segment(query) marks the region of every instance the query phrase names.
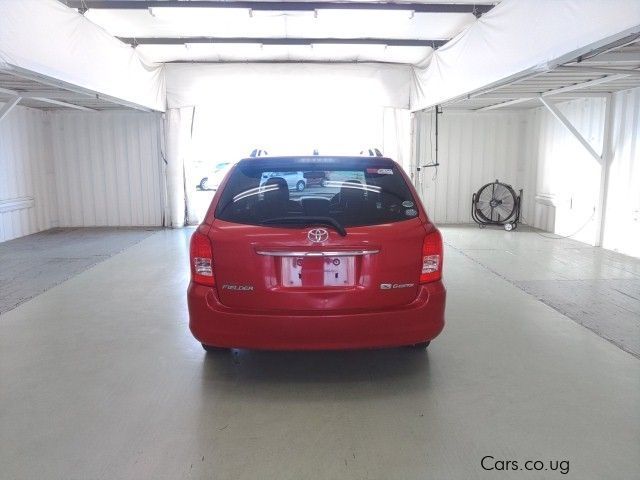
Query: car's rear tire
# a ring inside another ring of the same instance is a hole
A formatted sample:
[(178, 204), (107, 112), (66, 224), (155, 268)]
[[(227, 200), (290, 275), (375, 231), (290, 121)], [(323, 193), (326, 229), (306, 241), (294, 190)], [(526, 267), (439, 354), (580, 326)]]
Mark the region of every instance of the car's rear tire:
[(202, 178), (199, 184), (199, 186), (201, 190), (208, 190), (208, 177), (203, 177), (205, 178)]
[(422, 342), (411, 345), (411, 348), (417, 350), (426, 350), (430, 343), (430, 341), (424, 341), (426, 342)]
[(296, 190), (300, 192), (304, 190), (306, 185), (304, 181), (301, 180), (297, 182), (296, 186)]
[(224, 352), (229, 350), (228, 348), (212, 346), (213, 345), (207, 345), (203, 343), (201, 344), (204, 350), (208, 353), (217, 353)]

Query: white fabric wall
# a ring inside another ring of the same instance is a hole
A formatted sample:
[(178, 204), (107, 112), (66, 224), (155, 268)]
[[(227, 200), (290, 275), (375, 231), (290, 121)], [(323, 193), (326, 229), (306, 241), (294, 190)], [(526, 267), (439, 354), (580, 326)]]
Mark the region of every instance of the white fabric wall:
[(37, 232), (55, 226), (57, 219), (57, 208), (55, 203), (54, 174), (51, 158), (51, 148), (47, 115), (41, 111), (17, 106), (0, 122), (0, 242)]
[(414, 119), (414, 146), (415, 150), (411, 174), (431, 219), (437, 223), (472, 223), (470, 212), (471, 197), (481, 186), (497, 179), (513, 186), (517, 190), (522, 188), (526, 191), (523, 203), (523, 212), (526, 217), (531, 207), (531, 189), (529, 185), (528, 166), (525, 161), (524, 142), (526, 129), (525, 116), (523, 112), (503, 113), (483, 113), (445, 112), (439, 116), (439, 168), (423, 168), (418, 173), (415, 166), (433, 163), (435, 159), (435, 135), (434, 114), (432, 110), (416, 113)]
[(325, 108), (351, 106), (409, 108), (409, 101), (411, 85), (411, 68), (403, 65), (369, 64), (354, 64), (232, 64), (210, 65), (166, 64), (167, 103), (169, 108), (177, 108), (186, 106), (211, 105), (217, 108), (232, 108), (242, 111), (249, 115), (259, 109), (265, 109), (275, 113), (281, 108), (290, 106), (319, 107)]
[[(175, 227), (183, 227), (187, 221), (185, 203), (190, 201), (187, 195), (186, 184), (191, 184), (196, 180), (191, 180), (185, 171), (185, 165), (190, 157), (191, 148), (192, 126), (194, 115), (194, 107), (170, 108), (166, 114), (166, 126), (167, 166), (166, 170), (169, 220), (166, 224)], [(191, 223), (197, 223), (196, 218)]]
[(59, 225), (64, 227), (81, 226), (158, 226), (163, 224), (165, 199), (163, 162), (161, 153), (162, 119), (160, 114), (120, 111), (116, 112), (90, 113), (58, 112), (51, 114), (52, 142), (56, 185)]

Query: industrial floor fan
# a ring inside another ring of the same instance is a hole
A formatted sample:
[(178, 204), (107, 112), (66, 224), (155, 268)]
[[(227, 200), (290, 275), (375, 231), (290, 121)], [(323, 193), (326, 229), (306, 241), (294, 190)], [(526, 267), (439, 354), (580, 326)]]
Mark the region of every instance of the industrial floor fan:
[(522, 190), (517, 194), (511, 186), (497, 181), (485, 185), (472, 195), (472, 207), (471, 212), (473, 220), (482, 228), (488, 225), (494, 225), (503, 226), (505, 230), (510, 231), (517, 228), (520, 218), (520, 213)]

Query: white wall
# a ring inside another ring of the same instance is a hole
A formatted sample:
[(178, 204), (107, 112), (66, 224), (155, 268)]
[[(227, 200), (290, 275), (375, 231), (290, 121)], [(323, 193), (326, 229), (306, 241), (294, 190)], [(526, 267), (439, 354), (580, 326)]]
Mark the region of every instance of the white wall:
[[(534, 174), (536, 178), (535, 185), (536, 201), (534, 218), (529, 218), (531, 225), (563, 235), (571, 235), (575, 239), (594, 245), (597, 233), (597, 216), (595, 212), (598, 204), (601, 168), (599, 162), (591, 156), (567, 128), (563, 125), (543, 106), (527, 111), (528, 130), (527, 134), (528, 144), (527, 152), (529, 164), (536, 166)], [(598, 153), (602, 152), (603, 133), (605, 112), (605, 98), (588, 98), (562, 103), (557, 106)]]
[[(470, 112), (445, 112), (440, 118), (440, 167), (433, 181), (434, 169), (423, 169), (419, 177), (415, 171), (415, 161), (424, 164), (432, 161), (435, 138), (433, 130), (433, 111), (416, 113), (414, 127), (414, 150), (412, 174), (431, 217), (438, 223), (471, 222), (469, 207), (471, 194), (482, 185), (496, 178), (524, 191), (522, 212), (525, 222), (538, 228), (576, 239), (592, 245), (596, 243), (598, 218), (596, 214), (599, 198), (601, 167), (572, 134), (544, 107), (520, 111)], [(610, 170), (603, 247), (640, 257), (640, 88), (617, 93), (613, 97), (613, 114), (612, 157)], [(598, 153), (602, 153), (606, 98), (587, 98), (562, 103), (557, 106)]]
[[(537, 165), (536, 184), (538, 194), (552, 198), (555, 207), (537, 206), (536, 226), (550, 230), (561, 235), (573, 235), (575, 239), (594, 245), (597, 240), (597, 216), (593, 213), (598, 204), (601, 166), (560, 122), (551, 116), (547, 110), (539, 108), (529, 112), (530, 127), (529, 136), (532, 140), (531, 161)], [(640, 258), (640, 88), (617, 93), (613, 97), (613, 116), (612, 155), (610, 167), (603, 247)], [(571, 101), (560, 105), (561, 110), (598, 153), (602, 153), (606, 99), (598, 98)]]
[(617, 93), (614, 99), (613, 156), (609, 176), (609, 185), (603, 247), (640, 258), (640, 88), (631, 90)]
[(17, 106), (0, 122), (0, 241), (5, 241), (49, 228), (55, 224), (57, 219), (57, 206), (52, 202), (55, 198), (53, 190), (53, 164), (50, 155), (51, 149), (47, 115), (41, 111)]
[(164, 208), (164, 177), (161, 153), (161, 132), (162, 120), (160, 114), (119, 111), (118, 112), (86, 113), (57, 112), (51, 115), (52, 129), (53, 161), (55, 172), (59, 225), (64, 227), (85, 226), (157, 226), (163, 224)]
[(163, 163), (161, 153), (162, 117), (158, 114), (123, 111), (94, 113), (57, 111), (49, 113), (17, 106), (0, 123), (0, 242), (54, 227), (101, 226), (163, 226), (165, 212), (165, 192)]
[(438, 223), (471, 223), (470, 208), (472, 194), (485, 184), (497, 180), (512, 185), (516, 190), (524, 188), (523, 211), (526, 217), (531, 210), (532, 191), (529, 184), (528, 166), (523, 153), (526, 129), (525, 114), (521, 112), (491, 113), (445, 112), (439, 116), (439, 168), (422, 168), (420, 172), (415, 171), (417, 164), (424, 165), (433, 162), (435, 157), (435, 135), (434, 112), (430, 111), (416, 113), (414, 127), (414, 158), (411, 173), (431, 219)]

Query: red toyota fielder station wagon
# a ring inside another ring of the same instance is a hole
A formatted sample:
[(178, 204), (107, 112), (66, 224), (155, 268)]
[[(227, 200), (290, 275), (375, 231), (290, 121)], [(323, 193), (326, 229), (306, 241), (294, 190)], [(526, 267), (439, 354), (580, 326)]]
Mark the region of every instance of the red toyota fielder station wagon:
[[(263, 157), (243, 159), (232, 168), (220, 185), (203, 222), (192, 235), (190, 248), (191, 280), (188, 290), (188, 302), (191, 332), (207, 351), (225, 348), (284, 350), (311, 350), (411, 346), (423, 348), (443, 330), (446, 292), (441, 279), (443, 248), (440, 233), (430, 221), (408, 177), (394, 161), (381, 157)], [(292, 182), (287, 180), (322, 177), (322, 182)]]

